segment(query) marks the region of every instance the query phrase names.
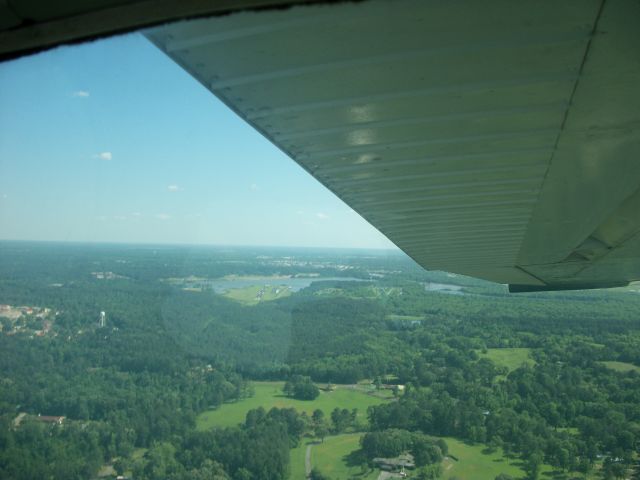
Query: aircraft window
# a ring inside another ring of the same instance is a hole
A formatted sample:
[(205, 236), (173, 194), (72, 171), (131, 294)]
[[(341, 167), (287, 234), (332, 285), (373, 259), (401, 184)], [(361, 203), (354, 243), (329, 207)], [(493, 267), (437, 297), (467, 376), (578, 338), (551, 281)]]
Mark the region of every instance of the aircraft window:
[[(237, 115), (142, 35), (133, 33), (0, 63), (0, 479), (87, 478), (262, 480), (412, 478), (416, 479), (629, 478), (636, 473), (640, 418), (640, 289), (637, 284), (606, 290), (509, 294), (506, 286), (458, 274), (422, 268), (359, 215)], [(351, 110), (350, 122), (376, 122), (380, 111), (365, 105)], [(367, 130), (344, 136), (353, 148), (383, 140)], [(332, 166), (354, 170), (378, 160), (363, 154), (353, 166)], [(420, 188), (408, 175), (409, 188)], [(322, 134), (336, 134), (326, 125)]]

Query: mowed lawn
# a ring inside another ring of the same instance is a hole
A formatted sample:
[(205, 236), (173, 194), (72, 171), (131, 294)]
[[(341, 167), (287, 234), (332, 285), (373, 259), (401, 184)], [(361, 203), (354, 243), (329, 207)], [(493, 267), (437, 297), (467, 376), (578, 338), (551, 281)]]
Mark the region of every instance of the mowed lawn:
[(290, 473), (289, 480), (303, 480), (306, 478), (305, 461), (306, 449), (309, 444), (313, 444), (315, 440), (305, 438), (301, 440), (299, 447), (290, 450)]
[(457, 478), (461, 480), (494, 480), (496, 476), (502, 473), (508, 474), (515, 478), (522, 478), (526, 476), (525, 472), (520, 468), (521, 460), (517, 459), (509, 459), (503, 456), (502, 450), (498, 449), (493, 453), (482, 453), (487, 447), (481, 444), (475, 445), (469, 445), (461, 441), (451, 438), (445, 438), (451, 455), (455, 456), (459, 460), (456, 461), (449, 457), (443, 461), (443, 479)]
[[(449, 457), (442, 462), (443, 470), (442, 480), (447, 480), (455, 478), (461, 480), (494, 480), (496, 476), (502, 473), (508, 474), (515, 479), (524, 480), (527, 476), (523, 468), (523, 461), (519, 458), (509, 458), (504, 456), (501, 449), (497, 449), (492, 453), (487, 453), (487, 446), (483, 444), (471, 445), (455, 439), (448, 437), (444, 439), (448, 445), (450, 454), (456, 457), (458, 462)], [(543, 464), (540, 469), (540, 480), (568, 480), (572, 478), (585, 478), (592, 480), (599, 478), (597, 471), (592, 472), (586, 477), (572, 473), (555, 470), (551, 465)]]
[[(457, 458), (457, 461), (448, 456), (442, 463), (443, 471), (442, 480), (454, 479), (463, 480), (494, 480), (497, 475), (504, 473), (521, 480), (526, 479), (526, 474), (522, 467), (524, 462), (519, 458), (511, 458), (505, 457), (501, 449), (497, 449), (490, 454), (487, 450), (487, 446), (483, 444), (471, 445), (459, 440), (449, 437), (445, 439), (449, 448), (449, 453)], [(349, 464), (349, 454), (360, 449), (359, 441), (362, 433), (355, 433), (326, 437), (323, 444), (313, 444), (311, 448), (311, 465), (333, 480), (351, 480), (355, 479), (370, 480), (376, 480), (380, 471), (376, 469), (362, 472), (360, 466)], [(307, 446), (311, 440), (304, 440), (300, 446), (291, 451), (291, 471), (290, 480), (303, 480), (305, 471), (305, 455)], [(573, 475), (555, 470), (549, 465), (543, 464), (541, 468), (540, 480), (568, 480)], [(587, 477), (592, 480), (598, 477), (595, 472)]]
[[(442, 479), (446, 480), (455, 478), (461, 480), (493, 480), (501, 473), (506, 473), (516, 479), (524, 479), (527, 475), (522, 468), (522, 461), (518, 458), (510, 459), (504, 456), (502, 450), (498, 449), (492, 453), (486, 453), (486, 444), (470, 445), (452, 438), (445, 438), (449, 448), (449, 452), (459, 460), (447, 458), (442, 462), (443, 472)], [(350, 480), (356, 478), (366, 480), (376, 479), (379, 473), (378, 468), (363, 474), (359, 465), (350, 465), (348, 455), (360, 448), (359, 441), (361, 433), (334, 436), (325, 438), (324, 443), (313, 445), (311, 451), (311, 465), (333, 480)], [(291, 473), (290, 480), (304, 479), (306, 444), (291, 451)], [(548, 478), (552, 468), (545, 464), (541, 469), (541, 479)]]
[(531, 348), (491, 348), (487, 349), (487, 353), (480, 352), (479, 355), (482, 358), (487, 358), (493, 361), (497, 365), (506, 367), (510, 372), (522, 366), (523, 364), (534, 365), (535, 361), (530, 356)]
[(312, 401), (304, 401), (286, 397), (281, 393), (285, 382), (252, 382), (255, 392), (254, 396), (236, 402), (224, 404), (217, 409), (204, 412), (197, 417), (197, 430), (204, 430), (216, 427), (233, 426), (244, 422), (247, 411), (261, 406), (266, 410), (276, 407), (281, 408), (295, 408), (300, 412), (304, 411), (311, 415), (315, 409), (321, 409), (329, 419), (331, 411), (336, 408), (358, 409), (358, 418), (362, 421), (366, 421), (366, 413), (369, 406), (384, 403), (384, 399), (378, 398), (356, 389), (338, 386), (334, 392), (321, 391), (319, 397)]
[(614, 361), (602, 361), (601, 364), (612, 370), (627, 373), (625, 372), (634, 371), (640, 373), (640, 367), (630, 363)]
[[(333, 480), (350, 480), (355, 478), (365, 480), (373, 480), (377, 478), (379, 473), (378, 469), (368, 470), (363, 472), (360, 466), (351, 464), (348, 459), (349, 454), (360, 449), (359, 439), (363, 434), (359, 433), (326, 437), (324, 442), (312, 446), (311, 455), (311, 462), (312, 468), (316, 468), (321, 472)], [(292, 468), (292, 473), (291, 480), (298, 480), (305, 477), (294, 477)], [(304, 453), (302, 458), (304, 467)]]

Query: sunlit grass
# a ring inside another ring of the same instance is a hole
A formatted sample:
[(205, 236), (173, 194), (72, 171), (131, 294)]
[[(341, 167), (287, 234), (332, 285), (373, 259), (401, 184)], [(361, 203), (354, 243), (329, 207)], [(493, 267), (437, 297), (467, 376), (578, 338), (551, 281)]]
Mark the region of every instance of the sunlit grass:
[[(349, 480), (353, 479), (372, 480), (378, 478), (378, 470), (365, 467), (364, 472), (361, 467), (350, 462), (348, 458), (349, 454), (360, 449), (359, 441), (362, 434), (346, 434), (326, 438), (324, 442), (313, 446), (311, 452), (311, 462), (312, 466), (333, 480)], [(297, 480), (293, 476), (290, 480)]]
[[(445, 438), (449, 448), (449, 454), (456, 457), (457, 461), (449, 457), (442, 462), (443, 470), (442, 480), (456, 479), (461, 480), (494, 480), (496, 476), (502, 473), (508, 474), (515, 479), (522, 480), (526, 479), (527, 475), (523, 468), (524, 466), (523, 460), (516, 456), (509, 457), (499, 448), (490, 451), (485, 444), (476, 444), (472, 445), (453, 438)], [(578, 476), (573, 472), (566, 472), (560, 471), (547, 464), (542, 464), (540, 470), (539, 480), (566, 480), (579, 478), (583, 479), (594, 480), (599, 477), (595, 470), (586, 476), (582, 475)]]
[(368, 394), (360, 390), (347, 387), (339, 386), (332, 392), (321, 391), (317, 399), (310, 401), (298, 400), (284, 396), (282, 392), (283, 382), (253, 382), (255, 392), (253, 396), (233, 403), (227, 403), (214, 410), (207, 411), (199, 415), (197, 419), (197, 429), (204, 430), (215, 427), (233, 426), (243, 422), (248, 411), (261, 406), (267, 410), (274, 407), (283, 408), (296, 408), (299, 412), (305, 411), (309, 416), (317, 409), (321, 409), (329, 419), (331, 411), (336, 408), (358, 409), (358, 420), (366, 422), (366, 411), (369, 406), (382, 403), (386, 400)]
[(314, 443), (313, 440), (304, 438), (296, 448), (290, 450), (290, 473), (289, 480), (303, 480), (306, 478), (305, 461), (306, 450), (309, 443)]
[(481, 353), (478, 355), (482, 358), (487, 358), (493, 361), (497, 365), (506, 367), (510, 372), (522, 366), (523, 364), (534, 365), (535, 361), (530, 356), (531, 348), (491, 348), (487, 349), (487, 353)]
[(486, 446), (481, 444), (475, 445), (470, 445), (458, 440), (451, 438), (445, 438), (449, 448), (449, 454), (458, 459), (457, 461), (452, 458), (446, 458), (443, 462), (443, 479), (447, 479), (456, 478), (460, 480), (492, 480), (501, 473), (505, 473), (517, 479), (521, 479), (526, 475), (524, 471), (521, 467), (522, 463), (521, 459), (508, 459), (499, 448), (492, 452), (488, 452)]
[(630, 363), (615, 361), (602, 361), (604, 362), (599, 362), (608, 368), (620, 372), (625, 372), (634, 371), (640, 373), (640, 367)]

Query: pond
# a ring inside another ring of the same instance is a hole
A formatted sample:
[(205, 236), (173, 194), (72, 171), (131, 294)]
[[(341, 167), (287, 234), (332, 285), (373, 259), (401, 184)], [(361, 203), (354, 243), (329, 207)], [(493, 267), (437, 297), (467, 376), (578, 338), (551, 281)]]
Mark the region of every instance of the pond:
[(266, 286), (284, 286), (289, 288), (292, 292), (296, 292), (311, 285), (311, 283), (321, 281), (364, 281), (366, 280), (350, 277), (249, 277), (245, 278), (229, 278), (207, 279), (201, 279), (191, 282), (186, 279), (182, 287), (189, 288), (200, 288), (213, 290), (217, 293), (224, 293), (230, 290), (249, 287), (257, 285)]
[(426, 291), (458, 295), (464, 295), (465, 293), (462, 289), (463, 287), (459, 285), (432, 282), (428, 282), (424, 284)]

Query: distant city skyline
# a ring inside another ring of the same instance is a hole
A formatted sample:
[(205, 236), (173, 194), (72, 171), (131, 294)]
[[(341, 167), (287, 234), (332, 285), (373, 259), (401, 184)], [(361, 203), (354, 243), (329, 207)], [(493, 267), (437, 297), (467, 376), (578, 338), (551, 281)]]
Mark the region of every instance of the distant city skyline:
[(0, 239), (15, 240), (257, 246), (363, 248), (396, 248), (389, 240), (220, 102), (215, 97), (138, 33), (77, 46), (65, 47), (0, 65), (0, 208)]

